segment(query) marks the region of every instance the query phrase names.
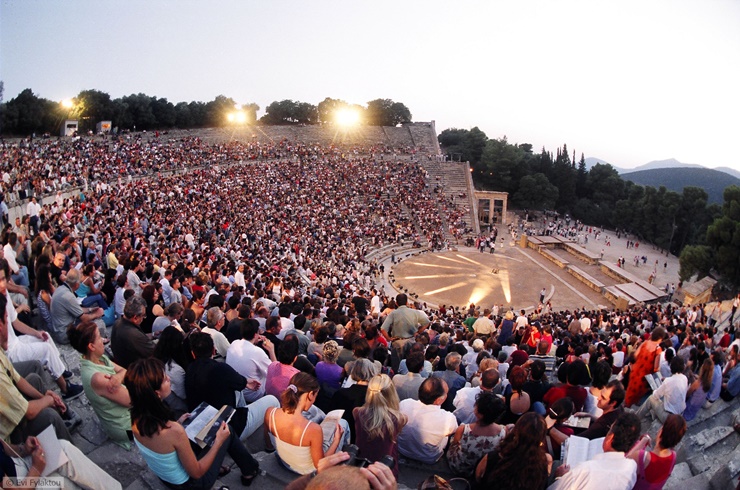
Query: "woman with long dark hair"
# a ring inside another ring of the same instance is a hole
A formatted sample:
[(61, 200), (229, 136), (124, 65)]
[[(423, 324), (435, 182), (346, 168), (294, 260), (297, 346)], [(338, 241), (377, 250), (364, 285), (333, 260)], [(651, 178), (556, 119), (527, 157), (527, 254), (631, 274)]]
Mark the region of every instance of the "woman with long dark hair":
[(171, 394), (170, 380), (165, 371), (165, 366), (158, 358), (139, 359), (129, 366), (124, 381), (129, 393), (132, 406), (131, 411), (132, 429), (135, 442), (150, 469), (170, 488), (207, 489), (212, 487), (219, 475), (228, 471), (220, 466), (227, 452), (241, 470), (241, 483), (248, 486), (259, 473), (259, 465), (252, 457), (228, 424), (222, 422), (213, 444), (196, 456), (180, 420), (175, 422), (172, 412), (162, 400)]
[(546, 433), (546, 425), (544, 419), (539, 415), (533, 412), (528, 412), (521, 416), (517, 422), (513, 431), (506, 436), (497, 449), (482, 458), (476, 469), (476, 488), (485, 489), (494, 487), (501, 490), (531, 490), (544, 489), (547, 483), (549, 473), (552, 462), (552, 458), (546, 452), (544, 446), (544, 440)]

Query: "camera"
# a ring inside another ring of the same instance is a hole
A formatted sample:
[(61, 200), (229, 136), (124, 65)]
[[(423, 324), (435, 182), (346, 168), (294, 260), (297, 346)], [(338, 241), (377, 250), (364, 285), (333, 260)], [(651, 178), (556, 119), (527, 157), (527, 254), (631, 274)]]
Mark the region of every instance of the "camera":
[[(342, 449), (346, 452), (350, 454), (350, 459), (344, 462), (345, 465), (358, 467), (363, 468), (369, 466), (373, 462), (369, 460), (364, 458), (359, 458), (357, 455), (359, 451), (358, 446), (352, 444)], [(389, 455), (386, 455), (378, 461), (390, 468), (393, 468), (395, 464), (395, 461), (393, 457)]]

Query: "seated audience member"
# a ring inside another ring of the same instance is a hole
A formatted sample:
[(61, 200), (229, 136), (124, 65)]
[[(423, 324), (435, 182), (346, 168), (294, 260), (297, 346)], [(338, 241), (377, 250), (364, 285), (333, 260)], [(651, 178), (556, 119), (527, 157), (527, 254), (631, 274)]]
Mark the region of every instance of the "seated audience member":
[(243, 376), (249, 379), (257, 380), (260, 384), (257, 390), (244, 389), (242, 393), (246, 402), (250, 403), (259, 399), (265, 394), (265, 387), (270, 363), (277, 360), (273, 344), (267, 339), (258, 333), (259, 323), (252, 319), (242, 321), (241, 339), (232, 342), (227, 352), (226, 363)]
[[(72, 415), (60, 397), (54, 392), (49, 390), (42, 394), (42, 377), (37, 373), (29, 373), (26, 378), (21, 377), (5, 353), (8, 345), (8, 326), (5, 315), (0, 315), (0, 384), (0, 431), (0, 439), (18, 442), (24, 441), (29, 436), (36, 436), (49, 426), (53, 425), (57, 436), (62, 439), (71, 440), (70, 432), (60, 414)], [(5, 309), (7, 299), (5, 295), (0, 294), (0, 312)]]
[(410, 399), (418, 400), (419, 387), (420, 387), (425, 378), (421, 376), (421, 371), (425, 362), (423, 353), (418, 351), (413, 352), (404, 360), (407, 372), (406, 374), (397, 374), (393, 377), (392, 381), (397, 391), (400, 400)]
[(722, 353), (716, 350), (712, 353), (711, 357), (714, 367), (710, 389), (706, 397), (706, 401), (703, 408), (708, 408), (719, 398), (722, 384)]
[(542, 340), (537, 345), (537, 349), (535, 354), (528, 356), (531, 361), (538, 360), (544, 363), (546, 368), (545, 371), (547, 377), (550, 378), (552, 377), (555, 371), (555, 367), (557, 363), (556, 357), (549, 355), (550, 343), (546, 341)]
[(289, 384), (292, 377), (301, 371), (293, 366), (298, 356), (299, 345), (297, 339), (282, 341), (276, 351), (276, 360), (268, 366), (265, 384), (265, 393), (278, 398)]
[(453, 412), (459, 424), (469, 423), (473, 423), (478, 419), (474, 411), (475, 407), (475, 402), (481, 393), (488, 393), (497, 394), (496, 390), (500, 391), (499, 374), (496, 369), (489, 369), (482, 374), (481, 379), (481, 385), (477, 387), (468, 387), (460, 389), (457, 394), (454, 401), (455, 411)]
[(424, 362), (422, 368), (419, 372), (422, 378), (426, 378), (430, 376), (433, 371), (433, 365), (426, 357), (426, 352), (423, 344), (416, 341), (415, 343), (406, 345), (410, 345), (409, 351), (404, 359), (402, 359), (399, 365), (398, 372), (400, 374), (406, 374), (410, 371), (407, 366), (407, 360), (410, 355), (415, 352), (421, 352), (424, 357)]
[[(163, 362), (165, 366), (165, 370), (170, 379), (172, 392), (168, 398), (164, 400), (167, 404), (178, 416), (187, 412), (187, 397), (185, 385), (186, 369), (190, 358), (191, 358), (185, 337), (182, 332), (173, 326), (169, 326), (162, 331), (156, 346), (153, 356)], [(173, 303), (170, 306), (178, 303)]]
[(390, 377), (381, 373), (373, 377), (369, 382), (364, 406), (352, 409), (355, 422), (355, 440), (359, 450), (358, 456), (374, 462), (380, 460), (388, 454), (394, 458), (393, 475), (398, 477), (398, 435), (406, 423), (406, 417), (399, 411), (399, 399)]
[[(240, 469), (242, 485), (250, 485), (259, 474), (259, 465), (250, 454), (238, 437), (238, 433), (224, 422), (219, 429), (214, 443), (196, 455), (180, 420), (175, 423), (172, 413), (163, 401), (170, 394), (170, 384), (163, 364), (159, 359), (150, 358), (136, 361), (128, 368), (124, 382), (131, 397), (132, 407), (131, 411), (132, 427), (135, 442), (148, 466), (167, 486), (179, 488), (211, 488), (222, 471), (221, 466), (227, 452)], [(205, 334), (197, 334), (202, 336), (210, 337)]]
[(506, 426), (496, 423), (503, 414), (506, 408), (504, 401), (489, 391), (483, 391), (478, 394), (474, 402), (474, 421), (470, 423), (463, 423), (457, 428), (447, 453), (447, 459), (450, 467), (455, 473), (468, 478), (472, 478), (475, 470), (476, 465), (485, 454), (496, 449), (507, 433)]
[(683, 373), (685, 366), (683, 358), (679, 356), (675, 356), (671, 362), (671, 369), (672, 375), (664, 380), (660, 387), (650, 395), (637, 412), (638, 416), (643, 417), (647, 415), (651, 415), (660, 422), (664, 422), (670, 413), (682, 415), (686, 407), (686, 397), (688, 389), (688, 381), (686, 377)]
[(199, 332), (190, 335), (189, 339), (193, 360), (189, 365), (186, 372), (185, 383), (188, 407), (191, 411), (204, 401), (210, 405), (218, 409), (225, 405), (237, 408), (230, 423), (234, 428), (238, 437), (246, 439), (262, 425), (264, 414), (268, 408), (278, 406), (279, 402), (274, 396), (267, 395), (246, 407), (241, 406), (235, 392), (240, 393), (246, 386), (253, 390), (258, 389), (259, 381), (248, 379), (238, 373), (229, 365), (215, 360), (211, 357), (215, 354), (212, 336)]
[(373, 463), (364, 468), (340, 464), (350, 459), (350, 454), (346, 452), (338, 452), (333, 455), (321, 459), (318, 465), (316, 476), (306, 475), (295, 480), (285, 487), (285, 490), (342, 490), (351, 488), (353, 490), (394, 490), (398, 488), (397, 482), (390, 468), (379, 462)]
[(106, 433), (112, 441), (126, 449), (130, 449), (130, 442), (129, 433), (131, 429), (130, 406), (130, 398), (126, 387), (122, 385), (126, 370), (111, 361), (105, 354), (105, 348), (97, 325), (92, 322), (83, 322), (76, 326), (70, 325), (67, 334), (71, 345), (83, 355), (80, 364), (80, 375), (86, 395)]
[(573, 414), (574, 408), (572, 400), (568, 397), (558, 399), (547, 411), (545, 419), (549, 438), (546, 440), (548, 453), (556, 460), (561, 459), (561, 447), (562, 441), (551, 435), (556, 431), (567, 438), (574, 435), (573, 429), (565, 425), (565, 421)]
[(180, 326), (179, 321), (183, 314), (184, 308), (181, 303), (171, 303), (164, 311), (164, 315), (156, 318), (152, 325), (152, 334), (154, 338), (158, 338), (162, 331), (169, 326), (173, 326), (182, 332), (182, 327)]
[(110, 344), (116, 363), (127, 369), (130, 364), (136, 360), (151, 357), (154, 351), (155, 346), (151, 339), (139, 328), (146, 314), (146, 303), (140, 296), (132, 296), (125, 304), (122, 317), (117, 320), (112, 329)]
[(433, 376), (424, 380), (419, 389), (419, 400), (409, 399), (401, 401), (399, 406), (401, 413), (407, 417), (408, 422), (399, 435), (398, 440), (399, 454), (429, 464), (433, 464), (443, 455), (450, 435), (454, 433), (458, 425), (454, 415), (440, 408), (447, 398), (448, 390), (446, 382), (440, 378)]
[(315, 370), (317, 379), (321, 387), (317, 401), (315, 402), (316, 406), (325, 411), (329, 411), (331, 400), (335, 392), (341, 388), (341, 383), (344, 376), (344, 369), (335, 362), (339, 354), (339, 348), (335, 341), (331, 340), (325, 340), (322, 344), (322, 361), (317, 362)]
[(366, 359), (371, 361), (374, 370), (373, 375), (380, 374), (382, 367), (381, 363), (370, 358), (371, 351), (367, 340), (361, 337), (357, 337), (353, 340), (352, 345), (353, 359), (344, 364), (345, 373), (351, 372), (353, 364), (359, 359)]
[(544, 419), (533, 412), (529, 412), (520, 417), (512, 431), (507, 430), (507, 434), (496, 449), (483, 456), (475, 470), (476, 489), (503, 488), (518, 490), (539, 489), (544, 488), (547, 483), (552, 461), (551, 456), (547, 453), (543, 443), (546, 433), (546, 427)]
[[(89, 459), (86, 455), (70, 442), (62, 439), (59, 443), (67, 461), (54, 471), (48, 474), (45, 478), (63, 478), (63, 488), (76, 488), (118, 490), (122, 488), (121, 484)], [(0, 439), (0, 481), (4, 482), (6, 477), (30, 480), (32, 484), (38, 482), (47, 465), (46, 454), (37, 438), (30, 435), (23, 444), (10, 444)], [(21, 488), (17, 485), (7, 488)], [(38, 484), (38, 489), (46, 486)]]
[(702, 364), (697, 377), (689, 386), (687, 392), (687, 398), (686, 407), (683, 413), (683, 416), (687, 422), (693, 420), (704, 405), (712, 384), (712, 380), (714, 372), (714, 365), (711, 359), (705, 358)]
[(221, 331), (225, 324), (225, 315), (220, 307), (212, 307), (208, 309), (206, 317), (207, 319), (207, 326), (201, 330), (202, 332), (211, 335), (214, 341), (214, 345), (218, 356), (225, 358), (230, 344), (225, 336)]
[(514, 366), (509, 375), (509, 384), (505, 390), (505, 397), (506, 411), (501, 420), (502, 424), (514, 424), (522, 414), (530, 410), (531, 406), (529, 395), (523, 388), (527, 378), (527, 374), (524, 368), (520, 366)]
[(565, 489), (572, 490), (592, 488), (595, 483), (599, 482), (600, 488), (607, 488), (603, 486), (608, 482), (608, 489), (631, 490), (636, 482), (636, 462), (624, 455), (632, 448), (640, 435), (641, 426), (639, 418), (631, 413), (624, 413), (616, 420), (603, 442), (603, 448), (604, 452), (595, 456), (590, 460), (578, 464), (572, 468), (566, 465), (561, 466), (556, 470), (557, 479), (548, 489), (555, 490)]
[[(369, 381), (375, 374), (375, 367), (371, 360), (365, 359), (358, 359), (353, 363), (352, 370), (349, 374), (350, 379), (353, 381), (353, 385), (337, 390), (333, 396), (331, 402), (331, 410), (344, 409), (343, 419), (347, 421), (349, 427), (354, 427), (355, 421), (353, 413), (353, 408), (360, 407), (365, 403)], [(351, 442), (354, 443), (355, 438), (355, 434), (351, 433)]]
[(305, 418), (303, 414), (311, 409), (319, 390), (318, 381), (308, 374), (299, 372), (289, 380), (289, 384), (281, 396), (281, 406), (269, 410), (265, 413), (263, 421), (272, 437), (277, 456), (288, 469), (302, 475), (309, 474), (316, 470), (320, 460), (325, 456), (334, 454), (349, 442), (349, 427), (343, 418), (335, 426), (326, 439), (321, 426)]
[(524, 383), (523, 390), (529, 394), (532, 410), (545, 417), (546, 412), (543, 401), (545, 393), (552, 387), (545, 374), (547, 370), (543, 361), (537, 359), (528, 364), (529, 372), (528, 380)]
[(601, 392), (609, 381), (612, 374), (611, 367), (606, 361), (598, 361), (591, 367), (592, 380), (591, 385), (587, 390), (588, 395), (587, 396), (583, 411), (590, 413), (598, 417), (601, 415), (600, 409), (598, 408), (597, 403)]
[(27, 361), (38, 360), (46, 367), (60, 389), (64, 400), (70, 401), (80, 396), (83, 392), (82, 386), (68, 382), (65, 375), (71, 375), (66, 369), (56, 345), (47, 332), (37, 331), (18, 319), (18, 314), (8, 293), (8, 265), (4, 259), (0, 259), (0, 295), (6, 300), (3, 304), (4, 308), (0, 309), (0, 314), (5, 325), (6, 336), (4, 340), (5, 354), (11, 363), (17, 363)]
[(566, 371), (566, 383), (550, 388), (544, 396), (543, 400), (547, 408), (557, 400), (566, 396), (570, 397), (573, 402), (575, 407), (575, 411), (583, 411), (587, 395), (587, 391), (579, 384), (588, 376), (586, 364), (580, 360), (576, 360), (563, 367)]
[(577, 412), (576, 416), (588, 416), (593, 419), (587, 430), (578, 434), (581, 437), (593, 440), (606, 436), (610, 427), (623, 412), (623, 403), (626, 393), (621, 381), (615, 379), (609, 382), (604, 389), (601, 390), (597, 406), (602, 412), (601, 416), (597, 418), (592, 414), (584, 412)]
[(453, 413), (454, 407), (453, 402), (458, 390), (466, 386), (466, 379), (458, 373), (461, 365), (462, 357), (458, 352), (450, 352), (445, 358), (446, 371), (437, 371), (432, 374), (433, 377), (438, 377), (442, 379), (446, 382), (449, 389), (448, 397), (442, 406), (443, 409)]
[(733, 369), (729, 371), (727, 383), (723, 382), (721, 391), (720, 392), (720, 397), (724, 400), (729, 402), (740, 394), (740, 362)]
[(632, 490), (661, 490), (672, 473), (676, 460), (676, 453), (673, 449), (682, 439), (687, 429), (685, 419), (679, 415), (669, 414), (657, 435), (653, 449), (649, 450), (650, 437), (644, 434), (626, 455), (637, 463), (637, 480)]
[(69, 342), (66, 336), (67, 328), (70, 324), (76, 324), (83, 321), (91, 321), (96, 323), (99, 328), (106, 328), (102, 318), (108, 304), (99, 296), (99, 302), (106, 307), (100, 307), (94, 302), (90, 304), (80, 303), (75, 295), (80, 286), (82, 277), (80, 271), (72, 268), (67, 274), (66, 281), (57, 288), (51, 298), (50, 311), (52, 322), (52, 336), (59, 344), (68, 344)]

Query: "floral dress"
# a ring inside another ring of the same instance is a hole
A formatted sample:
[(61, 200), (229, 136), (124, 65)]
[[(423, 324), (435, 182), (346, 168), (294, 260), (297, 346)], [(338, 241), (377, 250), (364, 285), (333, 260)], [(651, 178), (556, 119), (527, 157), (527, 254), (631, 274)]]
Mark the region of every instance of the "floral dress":
[(506, 430), (503, 426), (498, 435), (494, 436), (476, 436), (471, 434), (470, 429), (470, 425), (466, 424), (461, 438), (459, 443), (451, 445), (447, 455), (448, 463), (451, 469), (456, 473), (467, 477), (472, 476), (476, 466), (482, 457), (497, 448), (506, 435)]

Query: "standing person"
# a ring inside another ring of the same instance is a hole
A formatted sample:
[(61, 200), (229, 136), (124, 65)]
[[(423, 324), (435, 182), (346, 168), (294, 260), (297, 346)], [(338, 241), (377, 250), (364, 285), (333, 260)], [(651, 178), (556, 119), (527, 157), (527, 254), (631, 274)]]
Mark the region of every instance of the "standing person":
[(384, 374), (380, 374), (373, 377), (369, 382), (364, 405), (353, 409), (355, 424), (355, 438), (359, 451), (359, 456), (374, 462), (380, 460), (386, 455), (391, 455), (394, 459), (393, 475), (398, 478), (398, 435), (407, 422), (406, 416), (400, 412), (398, 395), (390, 377)]
[(649, 436), (644, 435), (626, 456), (637, 463), (637, 481), (632, 490), (661, 490), (672, 473), (676, 460), (676, 453), (673, 449), (682, 439), (687, 429), (685, 419), (679, 415), (671, 414), (667, 418), (656, 437), (654, 448), (650, 450), (646, 449), (650, 442)]
[(544, 303), (545, 298), (546, 294), (546, 288), (543, 287), (540, 292), (539, 298), (539, 302), (540, 304)]
[(665, 330), (661, 327), (657, 327), (652, 331), (650, 339), (642, 343), (635, 354), (635, 362), (632, 366), (624, 404), (627, 408), (638, 402), (647, 392), (649, 387), (646, 380), (644, 379), (645, 375), (654, 373), (658, 371), (660, 366), (660, 355), (662, 351), (660, 347), (660, 343), (665, 337)]
[(407, 305), (408, 299), (407, 295), (402, 293), (396, 296), (396, 301), (398, 308), (390, 312), (383, 323), (381, 331), (384, 337), (392, 343), (392, 367), (396, 372), (403, 356), (403, 349), (406, 344), (413, 341), (417, 333), (424, 331), (431, 321), (423, 311), (411, 309)]
[(731, 313), (729, 324), (731, 327), (733, 324), (734, 317), (737, 310), (740, 305), (740, 294), (733, 299)]
[(170, 487), (193, 489), (204, 489), (211, 488), (220, 474), (226, 471), (220, 467), (227, 452), (241, 470), (241, 481), (243, 485), (250, 485), (259, 474), (259, 465), (244, 446), (229, 425), (222, 423), (218, 431), (213, 445), (204, 450), (198, 456), (194, 453), (187, 435), (181, 424), (183, 418), (177, 422), (173, 420), (172, 413), (162, 400), (171, 393), (169, 377), (165, 373), (164, 364), (159, 359), (150, 358), (137, 360), (129, 368), (124, 379), (124, 383), (130, 394), (132, 406), (131, 410), (132, 428), (135, 442), (150, 469), (164, 482)]
[(36, 197), (32, 197), (27, 206), (27, 214), (29, 217), (29, 223), (33, 231), (34, 236), (38, 234), (39, 230), (39, 214), (41, 210), (41, 207), (38, 203)]

